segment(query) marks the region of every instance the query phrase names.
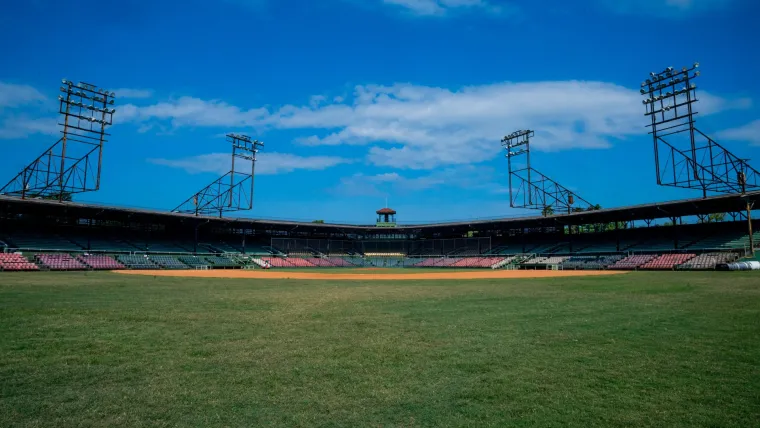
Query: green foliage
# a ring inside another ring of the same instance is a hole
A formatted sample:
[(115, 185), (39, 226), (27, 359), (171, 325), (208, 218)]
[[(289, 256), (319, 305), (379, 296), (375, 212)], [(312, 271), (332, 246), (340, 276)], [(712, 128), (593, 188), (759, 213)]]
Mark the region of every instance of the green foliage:
[(753, 427), (760, 413), (760, 339), (760, 283), (755, 272), (708, 273), (654, 272), (598, 277), (525, 280), (333, 282), (321, 281), (164, 278), (97, 273), (0, 273), (0, 426), (77, 427), (151, 426), (342, 427)]
[[(574, 234), (579, 233), (594, 233), (606, 231), (612, 231), (616, 229), (626, 229), (628, 225), (626, 222), (611, 223), (600, 223), (577, 226), (569, 226), (570, 232)], [(575, 207), (571, 210), (574, 212), (584, 212), (597, 211), (602, 209), (602, 205), (596, 204), (585, 209), (581, 207)]]
[(323, 224), (326, 222), (323, 220), (315, 220), (313, 221), (312, 222), (312, 223)]
[(60, 194), (48, 194), (44, 195), (34, 194), (28, 194), (27, 197), (32, 198), (39, 198), (45, 200), (53, 200), (60, 201), (71, 202), (73, 199), (72, 193), (68, 192), (63, 192)]
[(697, 223), (712, 223), (721, 222), (725, 220), (726, 214), (724, 213), (713, 213), (699, 219)]

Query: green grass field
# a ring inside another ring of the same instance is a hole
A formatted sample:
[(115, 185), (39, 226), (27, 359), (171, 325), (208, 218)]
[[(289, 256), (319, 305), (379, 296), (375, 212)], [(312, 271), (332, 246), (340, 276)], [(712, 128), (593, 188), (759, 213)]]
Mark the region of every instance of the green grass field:
[(364, 282), (213, 280), (127, 276), (105, 273), (58, 273), (0, 274), (0, 427), (176, 426), (287, 427), (594, 427), (754, 427), (760, 425), (760, 276), (756, 273), (712, 273), (668, 272), (595, 277), (519, 280)]
[[(347, 268), (345, 267), (320, 267), (306, 270), (311, 273), (328, 273), (351, 274), (415, 274), (438, 273), (464, 272), (483, 271), (483, 268), (441, 268), (437, 267), (431, 268), (419, 268), (405, 267), (388, 268), (366, 267)], [(273, 271), (282, 272), (305, 272), (304, 268), (277, 268)]]

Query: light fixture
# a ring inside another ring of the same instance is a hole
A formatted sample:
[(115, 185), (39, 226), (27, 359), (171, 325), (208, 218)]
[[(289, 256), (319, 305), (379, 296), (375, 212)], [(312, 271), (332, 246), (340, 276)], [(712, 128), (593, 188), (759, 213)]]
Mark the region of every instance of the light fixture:
[(694, 64), (694, 68), (698, 68), (699, 66), (699, 62), (695, 62)]

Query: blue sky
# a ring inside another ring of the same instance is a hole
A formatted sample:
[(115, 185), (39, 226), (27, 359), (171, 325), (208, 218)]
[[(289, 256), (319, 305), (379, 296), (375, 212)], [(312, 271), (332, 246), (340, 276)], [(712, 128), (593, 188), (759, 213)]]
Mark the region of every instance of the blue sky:
[(751, 76), (760, 75), (760, 58), (755, 54), (760, 31), (750, 17), (759, 15), (760, 3), (750, 0), (579, 0), (575, 1), (419, 0), (194, 0), (54, 1), (5, 2), (0, 20), (0, 144), (5, 155), (0, 160), (0, 179), (5, 182), (56, 140), (55, 100), (60, 79), (83, 80), (117, 92), (115, 122), (105, 152), (101, 191), (80, 196), (77, 200), (170, 210), (230, 167), (225, 132), (243, 132), (266, 142), (257, 164), (255, 209), (247, 217), (370, 222), (387, 198), (401, 221), (429, 221), (518, 215), (522, 211), (509, 208), (506, 165), (499, 139), (517, 129), (535, 129), (533, 167), (604, 207), (701, 196), (697, 193), (656, 186), (651, 140), (647, 135), (638, 86), (649, 72), (701, 62), (699, 126), (744, 158), (760, 158), (760, 83)]

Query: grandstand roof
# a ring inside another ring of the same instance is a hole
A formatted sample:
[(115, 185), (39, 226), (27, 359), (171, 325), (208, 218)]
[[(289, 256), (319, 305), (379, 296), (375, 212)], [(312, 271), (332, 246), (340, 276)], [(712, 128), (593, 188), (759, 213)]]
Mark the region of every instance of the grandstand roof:
[(207, 223), (228, 224), (258, 229), (294, 230), (319, 232), (340, 231), (348, 233), (394, 233), (408, 231), (454, 232), (472, 230), (490, 230), (564, 226), (676, 217), (683, 216), (703, 215), (722, 212), (735, 212), (744, 210), (746, 201), (760, 202), (760, 190), (743, 195), (734, 194), (647, 204), (565, 214), (561, 214), (544, 217), (539, 215), (510, 218), (502, 218), (454, 222), (405, 225), (380, 230), (373, 225), (301, 222), (297, 221), (242, 218), (221, 218), (143, 209), (125, 208), (77, 202), (64, 202), (36, 199), (20, 199), (16, 197), (0, 196), (0, 213), (41, 214), (53, 216), (75, 216), (105, 220), (204, 222)]
[(396, 213), (396, 211), (390, 208), (386, 207), (376, 211), (377, 214), (384, 215), (382, 214), (395, 215)]

